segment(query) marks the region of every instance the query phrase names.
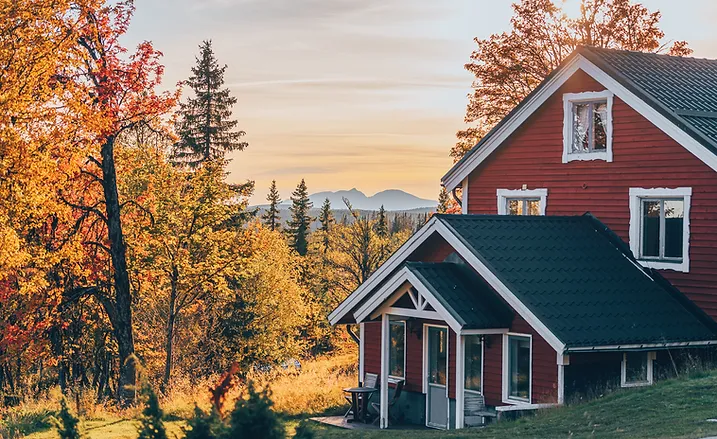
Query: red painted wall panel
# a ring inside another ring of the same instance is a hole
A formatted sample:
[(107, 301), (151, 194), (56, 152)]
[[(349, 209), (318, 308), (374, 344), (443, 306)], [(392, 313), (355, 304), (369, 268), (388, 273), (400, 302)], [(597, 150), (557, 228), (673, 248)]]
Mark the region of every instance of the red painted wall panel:
[(502, 405), (502, 335), (487, 335), (484, 339), (484, 351), (483, 392), (487, 405), (496, 406)]
[(520, 189), (524, 183), (530, 188), (548, 188), (547, 215), (575, 215), (589, 211), (611, 228), (625, 241), (629, 241), (629, 187), (693, 187), (690, 216), (690, 273), (663, 270), (662, 274), (714, 318), (717, 318), (717, 173), (710, 168), (617, 97), (613, 106), (613, 162), (609, 163), (599, 160), (562, 163), (563, 93), (604, 90), (602, 86), (583, 72), (578, 72), (553, 96), (515, 133), (469, 176), (468, 207), (469, 213), (497, 213), (496, 189)]

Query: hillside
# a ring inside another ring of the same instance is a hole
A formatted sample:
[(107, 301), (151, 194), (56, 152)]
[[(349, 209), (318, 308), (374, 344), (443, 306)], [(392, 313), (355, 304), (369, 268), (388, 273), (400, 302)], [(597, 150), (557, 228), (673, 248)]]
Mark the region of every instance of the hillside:
[(650, 387), (619, 390), (592, 401), (540, 412), (534, 417), (530, 417), (511, 422), (507, 421), (484, 428), (458, 431), (412, 430), (407, 431), (393, 430), (390, 435), (380, 431), (351, 431), (328, 427), (317, 427), (317, 438), (409, 438), (413, 439), (430, 438), (460, 437), (481, 439), (494, 438), (600, 438), (703, 438), (717, 435), (717, 370), (709, 373), (701, 373), (694, 377), (667, 380)]
[[(354, 209), (369, 211), (378, 211), (382, 205), (388, 211), (398, 212), (399, 211), (410, 211), (418, 209), (428, 211), (435, 210), (437, 203), (435, 200), (423, 199), (401, 190), (395, 189), (385, 190), (369, 196), (354, 188), (350, 190), (327, 191), (311, 194), (309, 197), (315, 208), (319, 208), (323, 204), (324, 200), (328, 198), (333, 208), (339, 210), (345, 209), (344, 198), (348, 199)], [(292, 201), (288, 199), (283, 201), (280, 205), (282, 209), (288, 209)], [(255, 206), (261, 208), (267, 206), (264, 204)]]

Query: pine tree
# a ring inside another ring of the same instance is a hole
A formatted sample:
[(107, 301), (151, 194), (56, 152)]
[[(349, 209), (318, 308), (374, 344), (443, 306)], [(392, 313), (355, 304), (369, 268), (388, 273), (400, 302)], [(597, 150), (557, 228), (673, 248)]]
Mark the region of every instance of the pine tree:
[(274, 231), (279, 229), (280, 225), (279, 205), (282, 201), (276, 186), (276, 181), (272, 180), (269, 192), (266, 199), (270, 202), (269, 207), (262, 217), (266, 226), (270, 228), (270, 230)]
[(389, 232), (388, 222), (385, 209), (382, 204), (378, 212), (378, 217), (376, 222), (375, 231), (379, 238), (385, 238), (388, 236)]
[(308, 191), (303, 178), (300, 183), (292, 194), (291, 198), (292, 202), (290, 209), (292, 216), (288, 223), (288, 233), (291, 238), (291, 246), (302, 256), (306, 254), (308, 249), (308, 236), (310, 232), (310, 224), (313, 219), (309, 215), (309, 211), (313, 206), (309, 198)]
[(200, 55), (196, 59), (196, 64), (192, 69), (192, 74), (186, 82), (196, 95), (180, 105), (177, 132), (180, 138), (173, 151), (174, 161), (196, 167), (207, 160), (223, 157), (226, 152), (245, 149), (249, 144), (240, 140), (247, 133), (235, 130), (239, 121), (231, 119), (232, 107), (238, 100), (230, 95), (229, 88), (222, 88), (224, 84), (224, 74), (227, 66), (220, 67), (212, 49), (211, 41), (204, 41), (200, 48)]
[(323, 238), (324, 252), (325, 254), (328, 250), (330, 242), (330, 233), (332, 226), (335, 222), (335, 219), (331, 209), (331, 205), (330, 200), (326, 198), (321, 208), (319, 216), (319, 220), (321, 223), (320, 231), (321, 230), (323, 234)]
[(60, 400), (61, 405), (61, 409), (59, 413), (56, 427), (60, 439), (80, 439), (82, 435), (79, 428), (79, 419), (74, 416), (70, 411), (64, 398)]
[(247, 382), (246, 395), (237, 399), (234, 411), (230, 414), (230, 430), (226, 436), (230, 438), (247, 438), (280, 439), (286, 437), (286, 433), (283, 425), (276, 414), (271, 408), (274, 404), (271, 398), (271, 392), (267, 387), (257, 392), (252, 381)]
[(149, 385), (144, 385), (142, 392), (146, 399), (146, 405), (142, 412), (140, 419), (140, 423), (138, 427), (138, 439), (167, 439), (166, 431), (162, 419), (163, 413), (159, 405), (157, 395)]
[(442, 187), (439, 195), (437, 209), (437, 213), (442, 214), (447, 213), (450, 207), (450, 202), (448, 194), (446, 188)]

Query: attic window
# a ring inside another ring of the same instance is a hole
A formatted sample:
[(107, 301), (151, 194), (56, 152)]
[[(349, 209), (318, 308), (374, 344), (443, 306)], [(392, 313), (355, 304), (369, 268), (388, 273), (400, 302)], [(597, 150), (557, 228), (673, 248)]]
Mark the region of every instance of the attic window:
[(612, 162), (612, 110), (613, 94), (608, 91), (598, 92), (570, 93), (563, 95), (564, 109), (564, 120), (563, 135), (564, 139), (563, 158), (563, 164), (575, 160), (604, 160), (608, 162)]

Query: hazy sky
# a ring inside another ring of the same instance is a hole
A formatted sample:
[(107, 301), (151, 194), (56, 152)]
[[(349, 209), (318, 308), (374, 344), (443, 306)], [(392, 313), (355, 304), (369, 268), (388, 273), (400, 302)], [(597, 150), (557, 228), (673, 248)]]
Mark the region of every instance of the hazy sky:
[[(219, 62), (228, 64), (225, 81), (239, 101), (233, 112), (246, 132), (249, 149), (232, 155), (231, 180), (253, 179), (257, 185), (253, 202), (262, 202), (271, 179), (276, 179), (283, 198), (287, 198), (300, 179), (305, 178), (311, 192), (357, 188), (370, 195), (383, 189), (400, 188), (422, 197), (436, 199), (440, 178), (452, 165), (448, 153), (457, 130), (461, 129), (472, 76), (462, 69), (474, 46), (473, 37), (483, 38), (509, 28), (510, 0), (136, 0), (137, 10), (126, 41), (131, 46), (142, 40), (150, 40), (165, 54), (166, 85), (185, 79), (198, 51), (197, 46), (205, 39), (212, 39)], [(649, 8), (663, 11), (662, 28), (670, 39), (688, 39), (697, 56), (717, 58), (717, 3), (712, 0), (643, 0)], [(566, 0), (566, 10), (574, 10), (579, 0)]]

